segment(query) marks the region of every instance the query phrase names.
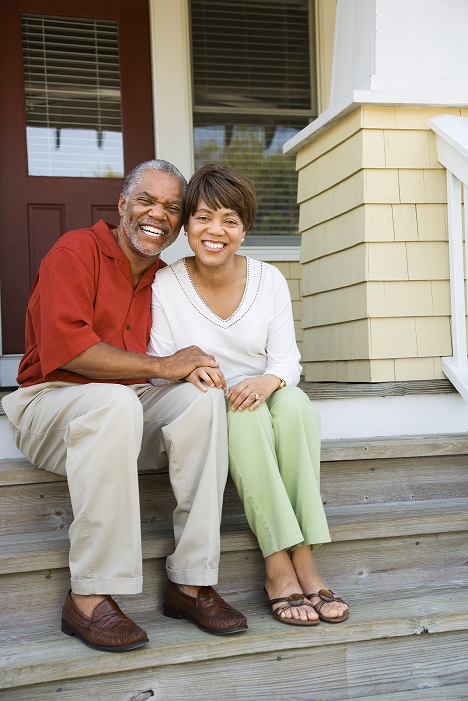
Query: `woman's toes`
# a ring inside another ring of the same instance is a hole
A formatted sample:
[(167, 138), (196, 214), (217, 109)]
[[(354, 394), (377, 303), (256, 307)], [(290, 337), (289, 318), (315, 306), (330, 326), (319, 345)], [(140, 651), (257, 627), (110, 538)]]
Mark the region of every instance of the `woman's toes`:
[(327, 616), (331, 618), (335, 618), (339, 617), (344, 614), (348, 607), (344, 604), (339, 603), (334, 605), (331, 602), (328, 606), (328, 611), (324, 610), (327, 606), (326, 603), (322, 609), (322, 613)]
[(317, 620), (318, 616), (313, 609), (305, 606), (303, 607), (298, 608), (300, 609), (296, 609), (299, 613), (299, 614), (298, 618), (303, 621), (313, 620)]

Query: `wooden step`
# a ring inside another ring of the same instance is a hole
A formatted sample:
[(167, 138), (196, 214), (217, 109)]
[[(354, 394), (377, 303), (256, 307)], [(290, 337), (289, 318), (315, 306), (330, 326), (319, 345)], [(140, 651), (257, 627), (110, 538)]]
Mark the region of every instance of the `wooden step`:
[[(386, 693), (375, 695), (354, 697), (354, 701), (466, 701), (468, 698), (468, 683), (452, 684), (446, 686), (428, 687), (411, 691), (407, 691), (391, 693)], [(347, 701), (345, 696), (338, 701)]]
[(356, 383), (334, 382), (300, 382), (299, 386), (313, 401), (333, 399), (337, 400), (341, 399), (371, 397), (388, 397), (413, 395), (452, 394), (457, 391), (451, 382), (445, 378), (437, 380), (426, 380), (378, 383)]
[(0, 460), (0, 557), (0, 629), (0, 698), (21, 701), (59, 697), (61, 701), (144, 701), (152, 697), (170, 701), (225, 699), (235, 701), (332, 701), (397, 694), (396, 701), (426, 698), (415, 694), (429, 687), (454, 688), (468, 683), (465, 659), (468, 622), (467, 566), (467, 473), (468, 436), (451, 435), (336, 441), (324, 441), (322, 453), (322, 491), (333, 540), (314, 551), (317, 566), (329, 586), (351, 603), (351, 620), (337, 626), (324, 624), (308, 630), (277, 623), (270, 614), (263, 595), (263, 560), (243, 514), (242, 505), (231, 481), (226, 488), (222, 530), (222, 551), (218, 591), (249, 616), (249, 633), (221, 638), (204, 634), (188, 622), (165, 619), (160, 611), (165, 577), (164, 560), (173, 545), (171, 515), (174, 503), (167, 473), (145, 473), (140, 476), (144, 569), (144, 590), (140, 596), (116, 597), (124, 610), (148, 630), (152, 641), (144, 648), (121, 656), (93, 651), (59, 632), (60, 610), (69, 585), (67, 528), (72, 518), (66, 480), (33, 467), (25, 460)]
[[(323, 545), (315, 551), (315, 559), (320, 573), (329, 586), (346, 599), (371, 600), (394, 596), (394, 592), (417, 592), (436, 587), (442, 592), (448, 588), (462, 587), (467, 585), (467, 541), (466, 532), (431, 534), (390, 538), (370, 538), (366, 540), (345, 540)], [(56, 569), (47, 566), (42, 570), (5, 574), (1, 576), (2, 604), (0, 608), (0, 627), (3, 636), (19, 627), (25, 626), (32, 610), (36, 620), (42, 624), (58, 618), (65, 595), (69, 588), (69, 572), (66, 566)], [(262, 598), (264, 571), (263, 559), (257, 548), (247, 549), (244, 542), (239, 550), (223, 550), (221, 556), (218, 589), (228, 600), (256, 601)], [(126, 612), (150, 611), (156, 608), (161, 599), (166, 579), (164, 558), (146, 558), (143, 563), (143, 593), (137, 596), (116, 597)], [(28, 600), (28, 609), (24, 610), (23, 601)], [(62, 552), (63, 561), (66, 562), (66, 552)]]
[[(311, 629), (285, 625), (272, 619), (266, 602), (242, 607), (249, 620), (249, 632), (220, 638), (204, 633), (185, 620), (175, 622), (155, 612), (134, 619), (148, 631), (150, 643), (137, 651), (116, 655), (90, 650), (74, 638), (67, 638), (55, 627), (46, 634), (33, 628), (17, 631), (18, 640), (3, 641), (1, 651), (1, 688), (8, 689), (8, 700), (58, 698), (62, 701), (75, 701), (92, 698), (96, 701), (128, 699), (143, 691), (152, 691), (154, 696), (165, 701), (236, 699), (338, 699), (346, 690), (346, 698), (373, 692), (384, 685), (387, 691), (413, 690), (430, 679), (445, 683), (461, 683), (466, 672), (465, 658), (468, 621), (468, 593), (446, 592), (443, 597), (432, 591), (413, 597), (353, 603), (350, 620), (338, 625), (321, 624)], [(396, 637), (399, 643), (397, 654), (390, 655), (391, 643)], [(444, 644), (450, 632), (450, 647)], [(313, 688), (320, 689), (319, 696), (314, 696)], [(440, 672), (434, 669), (435, 658)]]
[[(322, 498), (327, 508), (349, 505), (370, 505), (388, 502), (412, 502), (435, 500), (440, 498), (455, 499), (468, 494), (467, 457), (462, 455), (420, 457), (324, 462), (321, 469), (321, 486)], [(0, 490), (0, 536), (18, 533), (57, 531), (67, 531), (72, 519), (72, 510), (66, 481), (62, 479), (38, 483), (16, 482), (10, 475), (8, 481)], [(169, 528), (175, 503), (167, 473), (151, 473), (140, 474), (140, 496), (142, 526), (154, 524)], [(223, 512), (226, 517), (242, 513), (242, 507), (234, 486), (229, 479), (224, 496)], [(42, 476), (50, 473), (28, 467), (18, 469), (14, 466), (15, 475), (24, 472), (29, 478), (32, 472)], [(9, 474), (6, 468), (3, 474)]]
[[(401, 536), (468, 531), (468, 498), (444, 499), (413, 502), (402, 502), (326, 507), (327, 518), (333, 542), (395, 537)], [(69, 542), (66, 529), (52, 531), (14, 534), (0, 537), (0, 574), (66, 567), (68, 563)], [(170, 520), (144, 525), (142, 531), (143, 559), (166, 557), (173, 549), (173, 534)], [(230, 517), (224, 516), (222, 528), (222, 552), (257, 549), (257, 543), (242, 513)]]
[[(321, 459), (323, 463), (338, 461), (371, 460), (395, 458), (454, 455), (468, 455), (468, 434), (447, 434), (435, 435), (382, 437), (363, 439), (322, 440)], [(66, 480), (62, 476), (43, 470), (39, 470), (33, 466), (25, 459), (0, 459), (0, 487), (4, 485), (40, 483)]]

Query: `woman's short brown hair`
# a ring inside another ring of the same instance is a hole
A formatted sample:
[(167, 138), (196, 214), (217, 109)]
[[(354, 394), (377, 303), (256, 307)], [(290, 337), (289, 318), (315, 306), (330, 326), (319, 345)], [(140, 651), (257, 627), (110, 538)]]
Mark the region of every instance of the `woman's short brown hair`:
[(252, 227), (256, 214), (256, 201), (255, 188), (249, 179), (243, 175), (225, 166), (213, 164), (205, 164), (198, 169), (189, 181), (186, 198), (184, 224), (187, 224), (189, 217), (195, 213), (201, 198), (211, 209), (228, 208), (236, 212), (241, 219), (246, 231)]

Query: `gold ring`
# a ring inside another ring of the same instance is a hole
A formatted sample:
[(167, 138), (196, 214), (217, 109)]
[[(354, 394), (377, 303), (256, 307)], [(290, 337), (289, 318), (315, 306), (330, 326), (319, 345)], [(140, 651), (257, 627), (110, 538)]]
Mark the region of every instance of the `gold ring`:
[(259, 399), (259, 396), (257, 392), (255, 392), (254, 395), (256, 401), (260, 400)]

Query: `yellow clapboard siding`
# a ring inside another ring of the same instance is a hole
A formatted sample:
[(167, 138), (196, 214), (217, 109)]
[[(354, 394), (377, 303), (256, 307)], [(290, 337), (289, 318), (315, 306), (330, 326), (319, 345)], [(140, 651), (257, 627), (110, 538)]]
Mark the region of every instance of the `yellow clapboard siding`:
[(408, 277), (412, 280), (449, 280), (448, 243), (444, 242), (417, 242), (419, 243), (408, 242), (406, 245), (408, 265)]
[(360, 320), (325, 326), (311, 329), (305, 328), (303, 345), (304, 353), (304, 359), (313, 358), (317, 361), (340, 360), (346, 360), (351, 349), (352, 359), (365, 359), (369, 354), (370, 341), (369, 336), (369, 319)]
[(418, 232), (416, 208), (416, 204), (393, 204), (392, 208), (394, 235), (396, 241), (405, 241), (418, 240)]
[(384, 144), (384, 132), (367, 130), (356, 133), (347, 140), (321, 156), (300, 170), (298, 176), (298, 202), (301, 202), (312, 194), (318, 194), (344, 180), (363, 168), (386, 169), (386, 160)]
[(435, 373), (434, 358), (431, 357), (427, 358), (411, 358), (395, 359), (395, 381), (406, 381), (432, 379), (436, 379)]
[(367, 317), (367, 291), (365, 283), (352, 286), (305, 297), (303, 302), (302, 319), (303, 326), (307, 328), (339, 323), (343, 321), (362, 319)]
[(450, 317), (422, 317), (415, 319), (416, 336), (417, 340), (418, 356), (423, 357), (429, 355), (447, 356), (452, 354), (452, 350), (450, 324)]
[(367, 248), (368, 259), (367, 268), (367, 279), (372, 280), (408, 280), (407, 248), (405, 242), (381, 243), (368, 243)]
[(305, 264), (301, 290), (304, 297), (314, 293), (353, 285), (366, 280), (366, 258), (361, 249), (365, 249), (365, 244), (356, 246)]
[(429, 140), (430, 136), (428, 130), (422, 131), (413, 131), (412, 130), (385, 130), (383, 135), (384, 141), (386, 168), (418, 168), (425, 169), (431, 167), (430, 146)]
[(412, 317), (407, 318), (378, 318), (370, 319), (371, 339), (371, 358), (379, 359), (388, 358), (418, 357), (415, 319)]
[(296, 167), (299, 170), (339, 144), (348, 139), (361, 129), (361, 110), (358, 108), (338, 123), (332, 127), (318, 139), (312, 142), (298, 152), (297, 156)]
[(444, 114), (449, 113), (459, 115), (461, 111), (460, 108), (454, 107), (446, 107), (442, 108), (438, 107), (430, 108), (404, 108), (403, 107), (395, 109), (396, 128), (401, 129), (429, 129), (427, 122), (428, 119), (442, 113)]
[(448, 239), (447, 210), (446, 204), (420, 203), (416, 205), (416, 212), (418, 235), (419, 240), (424, 241), (443, 241)]

